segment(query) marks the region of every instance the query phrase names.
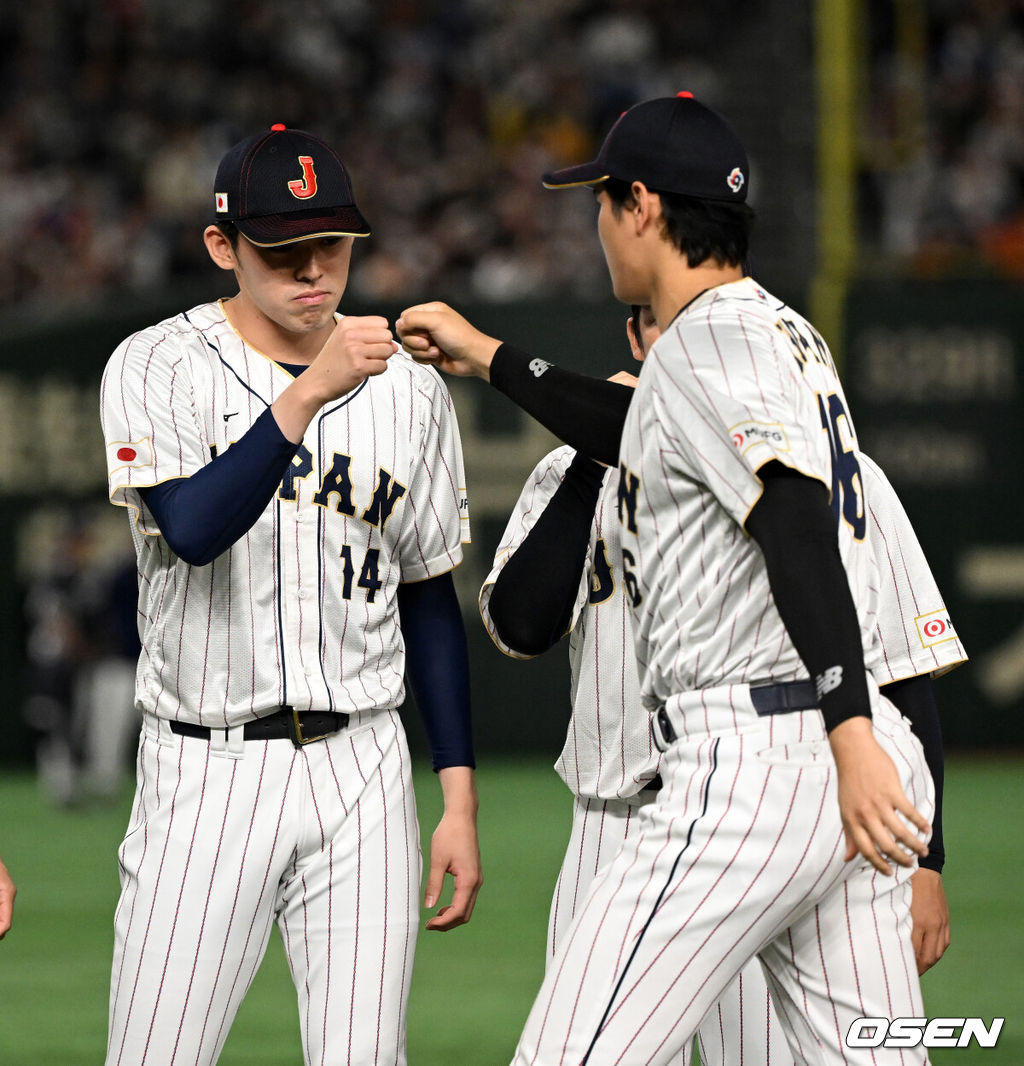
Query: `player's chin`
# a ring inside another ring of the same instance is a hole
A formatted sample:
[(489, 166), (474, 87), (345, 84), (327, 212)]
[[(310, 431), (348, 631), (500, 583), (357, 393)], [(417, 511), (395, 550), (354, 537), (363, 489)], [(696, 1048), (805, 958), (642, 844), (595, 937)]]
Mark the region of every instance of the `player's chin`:
[(297, 332), (316, 332), (333, 323), (338, 301), (325, 301), (324, 303), (314, 306), (296, 306), (291, 308), (289, 318), (292, 324), (292, 328)]
[(648, 293), (640, 291), (636, 285), (627, 278), (612, 273), (611, 278), (613, 294), (619, 302), (629, 305), (645, 305), (651, 301)]

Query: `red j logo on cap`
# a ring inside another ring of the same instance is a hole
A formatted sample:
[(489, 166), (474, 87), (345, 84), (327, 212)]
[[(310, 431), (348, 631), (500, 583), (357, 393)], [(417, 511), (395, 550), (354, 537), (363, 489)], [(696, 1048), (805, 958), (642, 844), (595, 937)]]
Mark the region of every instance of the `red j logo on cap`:
[(317, 180), (312, 157), (303, 155), (297, 158), (302, 167), (303, 177), (288, 182), (288, 188), (292, 195), (301, 200), (313, 197), (317, 191)]

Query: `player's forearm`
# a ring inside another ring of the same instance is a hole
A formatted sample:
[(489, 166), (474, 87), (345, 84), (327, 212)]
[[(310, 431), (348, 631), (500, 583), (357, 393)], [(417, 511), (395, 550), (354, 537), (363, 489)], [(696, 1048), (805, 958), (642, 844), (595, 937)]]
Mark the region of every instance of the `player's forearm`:
[(0, 940), (6, 934), (12, 924), (14, 900), (16, 895), (16, 888), (4, 863), (0, 860)]
[(579, 589), (596, 507), (604, 477), (604, 469), (583, 455), (577, 454), (566, 472), (565, 478), (524, 540), (505, 564), (492, 587), (487, 609), (498, 637), (509, 648), (522, 655), (537, 655), (551, 647), (568, 631)]
[(495, 353), (490, 366), (490, 383), (567, 444), (590, 457), (609, 466), (617, 466), (622, 429), (634, 390), (629, 386), (565, 370), (503, 343)]
[(398, 602), (402, 632), (406, 648), (407, 675), (429, 742), (434, 770), (475, 766), (470, 709), (470, 684), (468, 655), (464, 625), (451, 574), (447, 573), (425, 581), (399, 585)]
[(942, 803), (944, 776), (944, 755), (940, 720), (931, 679), (926, 674), (891, 683), (880, 690), (910, 723), (914, 733), (921, 742), (927, 764), (934, 783), (935, 805), (928, 856), (920, 861), (920, 865), (938, 873), (942, 871), (945, 857), (942, 827)]
[(139, 490), (166, 541), (178, 556), (192, 565), (206, 565), (225, 552), (252, 528), (276, 492), (285, 473), (295, 454), (297, 445), (284, 438), (269, 409), (263, 413), (243, 436), (193, 475)]
[(829, 732), (852, 717), (871, 717), (864, 655), (859, 623), (839, 549), (834, 518), (828, 504), (825, 487), (817, 481), (773, 463), (760, 471), (765, 491), (747, 519), (747, 528), (762, 550), (775, 605), (794, 646), (816, 684), (820, 707)]

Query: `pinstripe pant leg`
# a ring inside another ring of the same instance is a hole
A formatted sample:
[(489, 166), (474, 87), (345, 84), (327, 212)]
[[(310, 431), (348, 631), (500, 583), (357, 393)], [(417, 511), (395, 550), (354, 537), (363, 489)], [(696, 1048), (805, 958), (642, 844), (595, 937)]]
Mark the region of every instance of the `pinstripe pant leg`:
[(748, 963), (705, 1017), (698, 1032), (698, 1040), (701, 1066), (731, 1066), (748, 1063), (766, 1066), (792, 1066), (794, 1059), (771, 998), (761, 964), (755, 959)]
[[(652, 791), (626, 800), (601, 800), (575, 796), (572, 829), (555, 890), (549, 919), (547, 965), (551, 961), (571, 928), (574, 919), (594, 881), (613, 860), (620, 850), (635, 838), (642, 808), (656, 799)], [(686, 1045), (671, 1066), (689, 1066), (691, 1059), (691, 1047)], [(715, 1066), (712, 1062), (702, 1066)]]
[(119, 853), (122, 890), (115, 917), (115, 943), (111, 985), (107, 1066), (207, 1066), (217, 1059), (240, 1004), (263, 957), (272, 926), (278, 882), (294, 846), (289, 798), (293, 748), (285, 741), (239, 742), (233, 754), (202, 739), (175, 736), (164, 723), (146, 716), (140, 741), (138, 783), (130, 823)]
[(419, 839), (408, 746), (396, 713), (355, 716), (351, 727), (337, 738), (303, 748), (305, 838), (282, 884), (279, 923), (298, 995), (300, 1024), (307, 1066), (403, 1066), (406, 1062), (406, 1013), (418, 924), (420, 868)]

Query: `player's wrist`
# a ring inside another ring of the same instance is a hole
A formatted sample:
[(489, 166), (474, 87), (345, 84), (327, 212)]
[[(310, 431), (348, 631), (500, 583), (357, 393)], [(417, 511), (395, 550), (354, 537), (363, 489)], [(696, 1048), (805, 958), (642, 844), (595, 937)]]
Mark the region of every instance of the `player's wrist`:
[(466, 360), (475, 375), (486, 381), (490, 382), (492, 364), (496, 353), (501, 347), (503, 342), (478, 331), (465, 348)]
[(328, 402), (350, 390), (352, 386), (339, 392), (337, 378), (332, 381), (330, 376), (314, 363), (300, 376), (293, 381), (271, 405), (271, 410), (280, 429), (287, 439), (296, 444), (301, 442), (307, 428), (315, 416)]
[(437, 770), (442, 790), (445, 816), (476, 818), (479, 802), (473, 768), (468, 766), (448, 766)]
[(876, 743), (871, 719), (863, 715), (852, 715), (837, 723), (828, 730), (828, 739), (838, 768), (847, 762), (855, 762), (866, 745)]

